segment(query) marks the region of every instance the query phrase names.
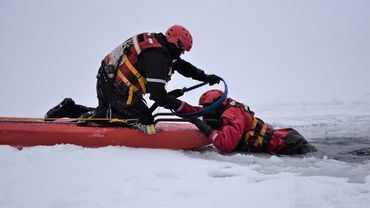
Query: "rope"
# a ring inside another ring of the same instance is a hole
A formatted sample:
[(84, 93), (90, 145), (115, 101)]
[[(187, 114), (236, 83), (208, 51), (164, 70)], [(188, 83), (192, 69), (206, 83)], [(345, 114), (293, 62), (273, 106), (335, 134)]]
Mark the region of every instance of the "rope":
[(202, 116), (214, 110), (219, 106), (227, 99), (228, 89), (227, 83), (222, 79), (221, 80), (224, 84), (224, 91), (223, 95), (219, 98), (214, 103), (207, 107), (202, 110), (195, 112), (184, 114), (178, 114), (176, 113), (174, 114), (180, 117), (190, 117), (195, 116), (197, 117)]
[(3, 122), (9, 121), (7, 122), (14, 121), (56, 121), (54, 120), (61, 121), (69, 122), (76, 121), (104, 121), (124, 123), (128, 123), (131, 121), (135, 121), (138, 119), (127, 119), (109, 118), (40, 118), (22, 117), (0, 117), (0, 122), (5, 121)]

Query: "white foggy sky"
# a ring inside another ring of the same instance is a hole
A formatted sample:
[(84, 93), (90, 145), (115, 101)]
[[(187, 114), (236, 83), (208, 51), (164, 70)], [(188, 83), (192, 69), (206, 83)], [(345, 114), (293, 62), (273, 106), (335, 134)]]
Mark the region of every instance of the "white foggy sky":
[[(141, 32), (163, 32), (173, 24), (182, 24), (190, 30), (194, 39), (194, 45), (191, 52), (185, 55), (185, 59), (209, 73), (217, 74), (226, 79), (229, 86), (229, 95), (243, 102), (254, 104), (264, 104), (280, 102), (301, 102), (306, 101), (321, 102), (354, 97), (370, 97), (370, 0), (279, 0), (201, 1), (196, 0), (180, 1), (128, 1), (116, 0), (90, 1), (66, 0), (62, 1), (40, 0), (1, 0), (0, 5), (0, 116), (43, 116), (46, 111), (65, 97), (71, 97), (79, 103), (93, 106), (97, 104), (95, 88), (95, 78), (101, 59), (114, 48), (129, 37)], [(171, 89), (192, 85), (197, 83), (176, 74), (166, 89)], [(203, 89), (188, 94), (182, 98), (194, 105)]]

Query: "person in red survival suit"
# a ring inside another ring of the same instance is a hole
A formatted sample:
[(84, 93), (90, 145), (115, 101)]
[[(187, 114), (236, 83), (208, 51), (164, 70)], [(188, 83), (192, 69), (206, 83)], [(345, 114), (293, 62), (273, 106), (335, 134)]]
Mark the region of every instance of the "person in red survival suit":
[(178, 25), (174, 25), (169, 28), (165, 34), (159, 33), (141, 33), (130, 38), (121, 44), (105, 57), (101, 64), (97, 77), (97, 94), (99, 105), (94, 109), (80, 105), (76, 105), (72, 99), (67, 98), (58, 105), (53, 108), (46, 113), (45, 118), (77, 117), (84, 113), (83, 117), (100, 118), (138, 118), (143, 125), (153, 124), (153, 118), (151, 113), (148, 108), (142, 95), (150, 92), (150, 99), (156, 102), (158, 106), (162, 106), (168, 109), (178, 109), (182, 102), (172, 93), (167, 93), (165, 86), (170, 79), (172, 74), (177, 71), (182, 75), (200, 81), (207, 82), (211, 85), (220, 82), (220, 77), (213, 74), (209, 75), (186, 61), (179, 57), (186, 51), (190, 51), (193, 44), (193, 40), (191, 34), (185, 27)]
[[(218, 108), (203, 116), (203, 121), (194, 117), (190, 119), (199, 129), (202, 132), (213, 141), (214, 146), (222, 152), (227, 153), (239, 151), (246, 152), (264, 152), (274, 154), (301, 154), (316, 151), (316, 148), (309, 144), (304, 137), (295, 130), (291, 128), (275, 129), (270, 125), (264, 122), (260, 119), (254, 116), (254, 112), (249, 109), (249, 107), (228, 97)], [(219, 90), (211, 90), (204, 93), (199, 99), (199, 103), (202, 107), (192, 106), (184, 102), (176, 112), (179, 114), (185, 114), (198, 111), (210, 105), (223, 95), (223, 92)]]

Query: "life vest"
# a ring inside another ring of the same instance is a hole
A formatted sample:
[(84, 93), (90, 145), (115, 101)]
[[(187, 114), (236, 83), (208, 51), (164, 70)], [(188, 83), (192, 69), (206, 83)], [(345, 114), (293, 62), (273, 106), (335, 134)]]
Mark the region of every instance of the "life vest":
[[(107, 65), (113, 65), (115, 70), (115, 74), (108, 75), (113, 72), (107, 72), (108, 76), (112, 76), (109, 78), (114, 78), (114, 85), (118, 91), (124, 91), (128, 89), (128, 96), (126, 104), (129, 105), (131, 104), (134, 93), (147, 94), (146, 85), (147, 81), (145, 77), (144, 78), (135, 67), (135, 65), (138, 61), (138, 57), (143, 50), (150, 48), (161, 48), (162, 46), (159, 42), (155, 37), (155, 33), (142, 33), (128, 39), (122, 44), (116, 48), (109, 54), (105, 57), (104, 62)], [(110, 67), (106, 67), (107, 69)]]
[(249, 150), (255, 151), (259, 151), (262, 149), (268, 148), (267, 147), (272, 135), (272, 127), (265, 123), (260, 119), (254, 116), (254, 112), (250, 110), (249, 106), (245, 105), (242, 103), (237, 102), (229, 98), (226, 101), (225, 105), (227, 108), (230, 107), (236, 107), (241, 108), (252, 116), (252, 124), (251, 126), (246, 133), (244, 133), (241, 143), (241, 148), (244, 150), (251, 151)]
[(255, 150), (259, 151), (263, 149), (267, 148), (269, 142), (271, 138), (272, 134), (271, 128), (269, 128), (269, 125), (265, 123), (260, 119), (252, 115), (252, 124), (249, 130), (244, 134), (243, 138), (245, 145), (243, 146), (249, 149), (247, 150)]

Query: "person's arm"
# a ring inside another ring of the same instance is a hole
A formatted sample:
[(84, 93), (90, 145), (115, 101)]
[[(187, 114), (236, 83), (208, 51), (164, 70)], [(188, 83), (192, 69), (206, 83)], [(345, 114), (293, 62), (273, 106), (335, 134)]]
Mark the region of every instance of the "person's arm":
[(181, 114), (187, 114), (192, 113), (203, 110), (203, 107), (199, 106), (193, 106), (189, 104), (186, 102), (182, 101), (180, 106), (176, 109), (176, 113)]
[(150, 95), (150, 99), (156, 102), (158, 106), (162, 106), (166, 108), (175, 110), (181, 105), (181, 101), (172, 96), (168, 96), (165, 86), (167, 81), (169, 62), (167, 55), (160, 49), (154, 48), (156, 49), (151, 49), (144, 51), (140, 54), (140, 60), (141, 64), (140, 67), (145, 70), (145, 75), (147, 82), (147, 90)]
[(221, 118), (222, 128), (218, 131), (212, 132), (212, 133), (209, 137), (211, 138), (214, 145), (217, 148), (221, 151), (227, 153), (232, 152), (236, 148), (240, 141), (244, 133), (244, 123), (242, 120), (240, 116), (233, 115), (235, 116), (225, 116)]
[(245, 122), (248, 122), (246, 117), (244, 115), (240, 115), (240, 110), (236, 108), (229, 108), (221, 117), (221, 130), (214, 130), (203, 121), (200, 121), (198, 118), (195, 122), (193, 118), (192, 121), (208, 138), (212, 139), (213, 145), (218, 149), (223, 152), (227, 153), (232, 152), (236, 148), (240, 141), (244, 133), (244, 128)]
[(200, 81), (207, 82), (211, 84), (219, 83), (220, 81), (220, 77), (217, 77), (219, 76), (213, 74), (209, 75), (207, 74), (202, 70), (196, 67), (190, 63), (184, 60), (179, 58), (173, 64), (173, 68), (174, 70), (179, 72), (181, 75)]

